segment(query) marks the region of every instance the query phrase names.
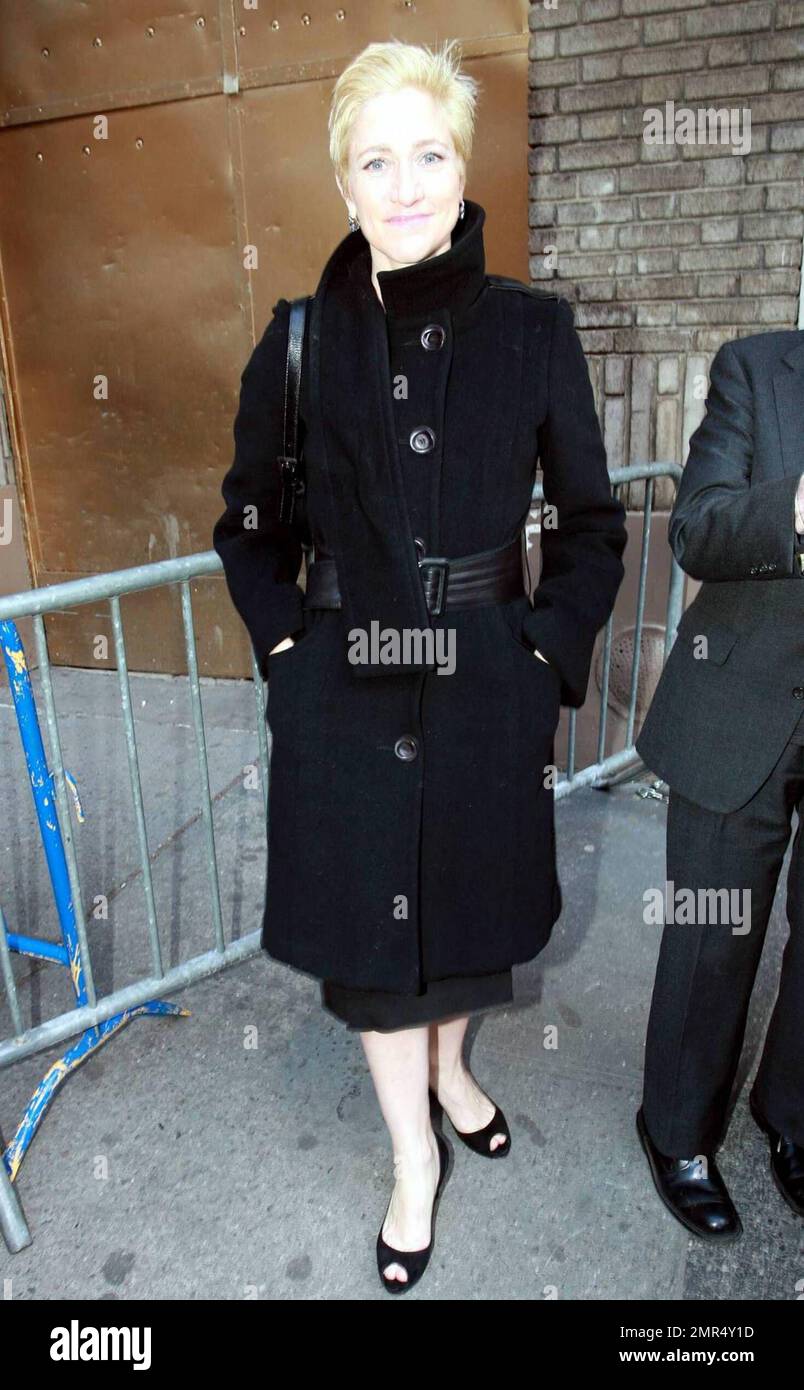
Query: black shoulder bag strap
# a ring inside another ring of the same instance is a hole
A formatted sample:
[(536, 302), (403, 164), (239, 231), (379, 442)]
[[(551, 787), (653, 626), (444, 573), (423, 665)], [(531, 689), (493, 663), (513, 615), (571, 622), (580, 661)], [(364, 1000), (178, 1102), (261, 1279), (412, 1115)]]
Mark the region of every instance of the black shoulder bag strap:
[(279, 520), (292, 524), (297, 498), (302, 497), (307, 489), (301, 465), (302, 461), (298, 454), (298, 424), (302, 358), (306, 313), (310, 296), (304, 296), (291, 301), (289, 324), (284, 402), (283, 452), (278, 458), (282, 480)]

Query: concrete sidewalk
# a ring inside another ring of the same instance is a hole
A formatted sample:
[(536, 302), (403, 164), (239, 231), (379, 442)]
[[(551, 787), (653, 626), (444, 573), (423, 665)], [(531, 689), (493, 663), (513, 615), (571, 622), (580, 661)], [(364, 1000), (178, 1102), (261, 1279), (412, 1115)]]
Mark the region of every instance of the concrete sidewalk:
[[(16, 1182), (34, 1243), (13, 1258), (0, 1248), (0, 1271), (17, 1299), (383, 1299), (373, 1247), (393, 1183), (392, 1155), (359, 1038), (321, 1008), (318, 982), (260, 955), (169, 997), (192, 1010), (189, 1019), (136, 1018), (69, 1078), (32, 1143)], [(608, 792), (580, 790), (557, 807), (558, 857), (565, 907), (549, 946), (533, 963), (515, 969), (515, 1005), (479, 1016), (469, 1027), (468, 1055), (479, 1083), (505, 1110), (514, 1136), (511, 1156), (495, 1164), (473, 1155), (444, 1127), (456, 1161), (440, 1207), (434, 1256), (414, 1299), (657, 1299), (797, 1299), (804, 1273), (804, 1225), (784, 1204), (769, 1176), (766, 1143), (747, 1114), (747, 1084), (773, 1001), (786, 928), (780, 885), (749, 1022), (738, 1101), (720, 1161), (746, 1226), (743, 1240), (719, 1250), (687, 1236), (656, 1196), (636, 1134), (643, 1043), (660, 930), (642, 923), (642, 891), (664, 883), (664, 803), (640, 797), (633, 783)], [(143, 900), (115, 674), (58, 668), (53, 677), (66, 765), (78, 781), (87, 821), (75, 827), (86, 908), (97, 893), (109, 896), (109, 919), (88, 926), (99, 994), (150, 971)], [(133, 675), (132, 688), (165, 966), (212, 946), (210, 898), (203, 860), (199, 792), (186, 680)], [(248, 935), (259, 927), (265, 856), (262, 793), (245, 787), (242, 769), (257, 758), (253, 685), (213, 681), (202, 684), (226, 939)], [(57, 938), (56, 920), (8, 689), (0, 688), (0, 760), (4, 769), (4, 816), (0, 839), (0, 895), (10, 929)], [(22, 1005), (34, 1023), (71, 1005), (72, 993), (63, 969), (15, 958)], [(65, 1045), (4, 1070), (0, 1124), (7, 1143), (38, 1081)], [(0, 1037), (12, 1032), (6, 1004), (0, 1005)], [(542, 1045), (550, 1024), (558, 1028), (558, 1048)]]

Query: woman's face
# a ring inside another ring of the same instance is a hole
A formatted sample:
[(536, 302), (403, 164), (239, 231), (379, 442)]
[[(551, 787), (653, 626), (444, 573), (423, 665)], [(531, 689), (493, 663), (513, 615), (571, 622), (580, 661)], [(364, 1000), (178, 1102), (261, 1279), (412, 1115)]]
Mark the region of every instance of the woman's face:
[(406, 88), (397, 92), (378, 95), (365, 103), (353, 127), (350, 143), (348, 188), (345, 192), (350, 215), (356, 216), (372, 251), (373, 274), (406, 266), (449, 249), (465, 182), (465, 172), (456, 152), (444, 111), (430, 94), (415, 88)]

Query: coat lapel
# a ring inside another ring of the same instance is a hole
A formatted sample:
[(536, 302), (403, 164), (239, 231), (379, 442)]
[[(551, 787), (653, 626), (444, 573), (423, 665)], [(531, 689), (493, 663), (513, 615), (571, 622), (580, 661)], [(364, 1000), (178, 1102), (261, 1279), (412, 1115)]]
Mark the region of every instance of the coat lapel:
[[(310, 328), (311, 423), (309, 449), (314, 449), (329, 491), (334, 527), (333, 543), (347, 633), (356, 627), (370, 636), (375, 622), (382, 629), (427, 629), (430, 625), (406, 504), (394, 422), (385, 317), (364, 262), (362, 275), (358, 257), (370, 255), (364, 238), (358, 230), (348, 235), (334, 251), (324, 270), (313, 300)], [(355, 676), (385, 675), (435, 669), (436, 662), (403, 661), (399, 663), (362, 662), (352, 665)]]
[(787, 474), (804, 473), (804, 330), (798, 334), (798, 341), (779, 362), (773, 377), (774, 393), (781, 441), (783, 472)]

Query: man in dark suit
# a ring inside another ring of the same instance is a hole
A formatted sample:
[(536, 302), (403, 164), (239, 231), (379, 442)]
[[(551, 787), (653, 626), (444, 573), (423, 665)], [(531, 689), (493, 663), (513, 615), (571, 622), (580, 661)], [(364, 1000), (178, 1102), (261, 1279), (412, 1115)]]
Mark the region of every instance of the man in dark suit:
[[(646, 1041), (644, 1093), (636, 1124), (659, 1195), (676, 1217), (699, 1236), (723, 1240), (739, 1237), (741, 1223), (713, 1155), (725, 1132), (728, 1104), (742, 1046), (749, 1002), (779, 875), (798, 812), (786, 893), (789, 931), (775, 1006), (750, 1099), (751, 1114), (769, 1139), (772, 1177), (796, 1214), (804, 1216), (804, 842), (800, 828), (804, 809), (804, 330), (756, 334), (723, 345), (712, 362), (705, 417), (693, 436), (670, 522), (669, 541), (680, 567), (703, 584), (685, 613), (636, 745), (644, 763), (668, 783), (666, 910)], [(693, 907), (687, 920), (679, 909), (685, 898)]]

